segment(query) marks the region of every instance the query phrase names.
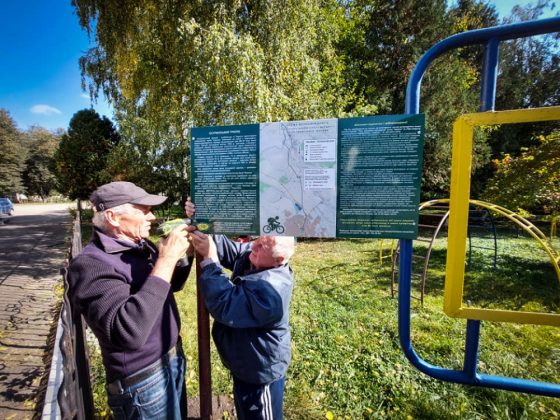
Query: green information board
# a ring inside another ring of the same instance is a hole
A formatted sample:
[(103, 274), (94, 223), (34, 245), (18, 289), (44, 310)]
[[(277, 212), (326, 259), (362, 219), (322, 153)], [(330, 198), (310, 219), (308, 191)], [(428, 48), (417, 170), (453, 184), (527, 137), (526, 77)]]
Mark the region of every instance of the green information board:
[(243, 235), (287, 235), (299, 237), (365, 237), (414, 239), (417, 235), (417, 230), (424, 129), (424, 115), (396, 115), (356, 118), (282, 122), (220, 127), (193, 128), (191, 138), (192, 196), (197, 208), (196, 221), (210, 232)]
[(197, 210), (197, 221), (209, 224), (213, 232), (235, 233), (242, 235), (255, 235), (259, 228), (259, 196), (258, 192), (259, 178), (259, 124), (251, 125), (202, 128), (193, 129), (191, 139), (192, 194)]

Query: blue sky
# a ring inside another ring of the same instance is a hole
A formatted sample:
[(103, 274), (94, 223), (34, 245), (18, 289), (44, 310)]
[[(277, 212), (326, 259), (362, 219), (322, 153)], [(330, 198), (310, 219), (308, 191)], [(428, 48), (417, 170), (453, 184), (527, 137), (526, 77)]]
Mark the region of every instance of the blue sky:
[[(69, 0), (0, 0), (0, 91), (0, 107), (8, 110), (20, 129), (24, 130), (35, 124), (53, 130), (60, 128), (66, 129), (73, 114), (80, 110), (91, 106), (91, 101), (81, 88), (81, 79), (78, 61), (80, 57), (90, 46), (87, 35), (80, 27)], [(537, 1), (511, 0), (493, 0), (501, 17), (509, 15), (514, 4), (534, 3)], [(99, 114), (112, 117), (111, 109), (101, 95), (94, 107)]]
[[(37, 125), (53, 130), (60, 127), (66, 129), (73, 114), (77, 111), (91, 106), (91, 101), (81, 88), (81, 78), (78, 60), (89, 47), (88, 34), (81, 29), (69, 0), (0, 0), (0, 101), (0, 107), (8, 110), (20, 129), (26, 129), (33, 125)], [(101, 97), (98, 105), (93, 105), (99, 114), (111, 117), (112, 113)]]
[[(493, 0), (488, 2), (493, 5), (494, 5), (501, 19), (503, 17), (509, 16), (512, 9), (515, 5), (520, 5), (525, 6), (529, 4), (535, 5), (537, 2), (537, 0)], [(558, 11), (558, 7), (555, 7), (554, 12), (546, 10), (541, 18), (554, 17), (557, 11)]]

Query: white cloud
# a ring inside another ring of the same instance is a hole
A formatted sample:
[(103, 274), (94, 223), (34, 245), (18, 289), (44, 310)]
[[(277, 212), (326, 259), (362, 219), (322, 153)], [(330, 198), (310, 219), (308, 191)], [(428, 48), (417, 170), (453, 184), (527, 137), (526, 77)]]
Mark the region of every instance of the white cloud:
[(82, 92), (81, 97), (85, 99), (90, 100), (90, 96), (88, 94), (84, 93), (83, 94)]
[(62, 114), (62, 113), (59, 109), (43, 104), (39, 104), (31, 107), (30, 111), (34, 114), (41, 114), (45, 115)]

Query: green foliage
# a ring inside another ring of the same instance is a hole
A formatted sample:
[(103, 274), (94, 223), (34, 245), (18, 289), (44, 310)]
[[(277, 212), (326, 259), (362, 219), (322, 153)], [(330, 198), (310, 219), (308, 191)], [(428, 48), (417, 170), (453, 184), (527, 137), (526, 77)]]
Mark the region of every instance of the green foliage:
[(379, 105), (381, 112), (388, 113), (402, 113), (404, 109), (404, 99), (406, 84), (415, 63), (429, 47), (449, 35), (451, 23), (446, 15), (446, 2), (442, 0), (432, 0), (420, 2), (411, 0), (399, 1), (389, 0), (383, 1), (355, 0), (346, 2), (349, 16), (349, 27), (339, 45), (342, 53), (347, 59), (346, 81), (354, 85), (359, 98), (362, 93), (368, 103)]
[[(479, 111), (480, 83), (483, 49), (479, 46), (471, 46), (449, 52), (434, 62), (424, 77), (422, 97), (423, 110), (426, 114), (426, 129), (422, 186), (422, 200), (449, 196), (451, 162), (452, 128), (455, 119), (465, 113), (475, 112)], [(493, 7), (481, 1), (473, 0), (460, 0), (448, 10), (446, 17), (442, 23), (447, 26), (440, 30), (441, 37), (438, 41), (455, 33), (494, 26), (497, 20), (497, 15)], [(488, 130), (476, 130), (474, 140), (472, 169), (474, 173), (486, 166), (490, 159), (490, 153), (487, 143)], [(472, 182), (474, 191), (479, 189), (479, 179), (475, 177)]]
[(519, 157), (512, 157), (508, 154), (501, 160), (497, 159), (493, 161), (496, 173), (489, 183), (484, 195), (487, 200), (501, 205), (514, 211), (522, 209), (535, 213), (558, 215), (560, 211), (560, 130), (545, 137), (541, 136), (537, 139), (540, 145), (527, 148)]
[(48, 196), (53, 189), (56, 181), (52, 171), (53, 165), (53, 156), (60, 140), (60, 133), (54, 133), (40, 127), (32, 127), (26, 132), (19, 131), (9, 113), (5, 109), (0, 109), (0, 194), (9, 196), (13, 193), (21, 193), (26, 192), (31, 195), (37, 195), (44, 199)]
[[(406, 83), (416, 62), (429, 47), (454, 33), (496, 25), (496, 10), (482, 0), (461, 0), (450, 5), (444, 0), (425, 1), (359, 0), (340, 2), (333, 0), (295, 0), (283, 3), (239, 0), (224, 2), (170, 2), (162, 0), (108, 1), (101, 6), (95, 0), (73, 0), (81, 25), (89, 31), (98, 43), (81, 58), (82, 73), (91, 79), (90, 90), (93, 97), (101, 90), (114, 104), (123, 141), (109, 159), (109, 172), (115, 177), (149, 184), (151, 190), (163, 192), (176, 201), (189, 192), (189, 149), (188, 132), (191, 126), (216, 125), (403, 112)], [(448, 196), (452, 121), (461, 114), (478, 110), (483, 47), (468, 47), (447, 55), (433, 64), (424, 77), (421, 110), (427, 114), (426, 141), (423, 175), (423, 196), (427, 198)], [(550, 36), (513, 41), (502, 46), (497, 107), (513, 108), (557, 103), (559, 72), (557, 42)], [(475, 195), (484, 188), (490, 155), (487, 139), (490, 134), (493, 155), (529, 144), (535, 129), (523, 133), (516, 124), (516, 136), (507, 125), (491, 132), (482, 130), (477, 133), (473, 163)], [(516, 9), (514, 21), (537, 17), (550, 1), (540, 0), (534, 7)]]
[(56, 179), (51, 170), (54, 165), (54, 154), (60, 141), (60, 136), (40, 127), (34, 127), (27, 131), (29, 152), (25, 164), (25, 168), (22, 175), (23, 182), (29, 195), (39, 195), (43, 200), (47, 198), (52, 190), (55, 189)]
[(120, 122), (119, 131), (121, 135), (121, 140), (108, 157), (107, 170), (114, 178), (123, 179), (136, 183), (151, 191), (158, 191), (169, 197), (164, 206), (166, 207), (178, 200), (183, 202), (190, 191), (190, 151), (188, 142), (180, 136), (171, 131), (153, 129), (145, 118), (129, 114), (125, 117), (118, 111), (117, 118)]
[[(477, 88), (478, 72), (456, 53), (446, 55), (445, 60), (437, 60), (430, 71), (425, 76), (424, 87), (427, 99), (424, 109), (426, 116), (426, 131), (424, 145), (424, 155), (422, 184), (423, 200), (445, 197), (449, 197), (451, 163), (452, 135), (453, 123), (461, 114), (478, 111), (478, 92)], [(487, 135), (487, 129), (475, 130), (474, 136), (472, 168), (474, 172), (487, 164), (490, 158), (490, 152), (486, 141)], [(455, 93), (451, 96), (448, 92), (454, 89)], [(472, 183), (476, 185), (476, 179)]]
[(341, 68), (332, 45), (339, 31), (331, 24), (330, 11), (336, 9), (336, 2), (295, 0), (279, 5), (273, 2), (259, 1), (204, 2), (200, 1), (172, 3), (159, 0), (105, 2), (102, 9), (95, 0), (73, 0), (82, 26), (89, 29), (95, 21), (95, 34), (98, 45), (82, 58), (82, 69), (94, 82), (91, 88), (94, 94), (100, 87), (114, 102), (118, 110), (130, 111), (130, 100), (133, 107), (142, 107), (149, 121), (159, 127), (173, 127), (179, 135), (191, 125), (212, 125), (284, 119), (312, 118), (336, 113), (343, 100), (331, 79), (339, 74)]
[(124, 140), (112, 156), (109, 164), (112, 172), (132, 181), (142, 179), (152, 184), (151, 188), (165, 193), (175, 199), (188, 192), (189, 155), (188, 130), (192, 126), (221, 125), (253, 122), (331, 117), (342, 113), (349, 98), (340, 83), (343, 64), (335, 52), (334, 44), (340, 32), (341, 11), (336, 1), (296, 0), (280, 4), (266, 1), (194, 2), (170, 2), (161, 0), (127, 1), (106, 1), (103, 5), (91, 0), (73, 0), (81, 25), (89, 30), (95, 29), (96, 45), (81, 60), (83, 75), (91, 78), (90, 92), (94, 98), (101, 89), (115, 106), (117, 120)]
[[(454, 18), (456, 30), (461, 32), (494, 26), (498, 24), (498, 16), (494, 6), (484, 1), (476, 0), (458, 0), (454, 6), (450, 9), (450, 15)], [(475, 59), (479, 62), (480, 57)]]
[(119, 141), (119, 136), (110, 120), (106, 117), (101, 118), (93, 109), (85, 109), (75, 113), (70, 122), (68, 132), (64, 134), (54, 155), (54, 165), (53, 170), (57, 179), (57, 189), (71, 199), (87, 199), (96, 188), (111, 179), (105, 168), (107, 158), (112, 149)]
[[(349, 21), (340, 45), (341, 55), (346, 57), (345, 81), (351, 81), (356, 93), (363, 95), (370, 104), (375, 104), (382, 113), (403, 113), (406, 83), (417, 61), (433, 45), (454, 33), (493, 25), (496, 21), (496, 11), (483, 2), (468, 0), (460, 1), (448, 9), (445, 0), (433, 0), (424, 2), (355, 0), (347, 3)], [(462, 113), (478, 111), (479, 101), (479, 78), (481, 63), (481, 48), (475, 47), (454, 51), (435, 61), (427, 71), (423, 79), (421, 99), (421, 112), (426, 113), (426, 127), (422, 186), (424, 199), (448, 196), (451, 155), (452, 122)], [(475, 170), (489, 161), (485, 132), (479, 132), (476, 141), (474, 165)]]
[(24, 162), (26, 158), (26, 149), (23, 144), (24, 139), (24, 135), (18, 130), (14, 121), (7, 110), (0, 108), (0, 196), (10, 196), (13, 192), (23, 192), (23, 186), (21, 178), (21, 174), (24, 168)]
[[(542, 36), (516, 39), (503, 43), (500, 50), (500, 72), (497, 83), (496, 109), (516, 109), (542, 107), (560, 104), (560, 39), (555, 33)], [(504, 125), (492, 134), (490, 141), (493, 151), (493, 157), (497, 158), (507, 153), (517, 155), (523, 147), (533, 146), (537, 143), (534, 139), (538, 136), (550, 134), (554, 129), (560, 129), (560, 121), (545, 123)], [(551, 6), (552, 2), (547, 0), (539, 0), (532, 8), (530, 5), (525, 8), (519, 6), (515, 7), (512, 16), (505, 20), (504, 23), (512, 23), (534, 19), (538, 19), (542, 14), (544, 9)]]

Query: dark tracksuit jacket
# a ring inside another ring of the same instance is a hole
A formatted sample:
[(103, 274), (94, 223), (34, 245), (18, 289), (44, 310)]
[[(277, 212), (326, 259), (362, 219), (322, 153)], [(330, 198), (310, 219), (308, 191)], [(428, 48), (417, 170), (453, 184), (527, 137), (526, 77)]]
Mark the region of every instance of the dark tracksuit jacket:
[[(212, 335), (219, 353), (223, 362), (233, 375), (243, 381), (255, 384), (266, 384), (285, 376), (291, 358), (289, 318), (289, 308), (293, 287), (293, 273), (288, 264), (275, 268), (258, 271), (251, 271), (249, 256), (251, 252), (251, 244), (234, 242), (221, 235), (215, 235), (214, 240), (217, 246), (218, 255), (221, 265), (213, 262), (203, 267), (200, 278), (202, 290), (206, 305), (214, 320)], [(230, 279), (224, 271), (222, 266), (233, 271)]]

